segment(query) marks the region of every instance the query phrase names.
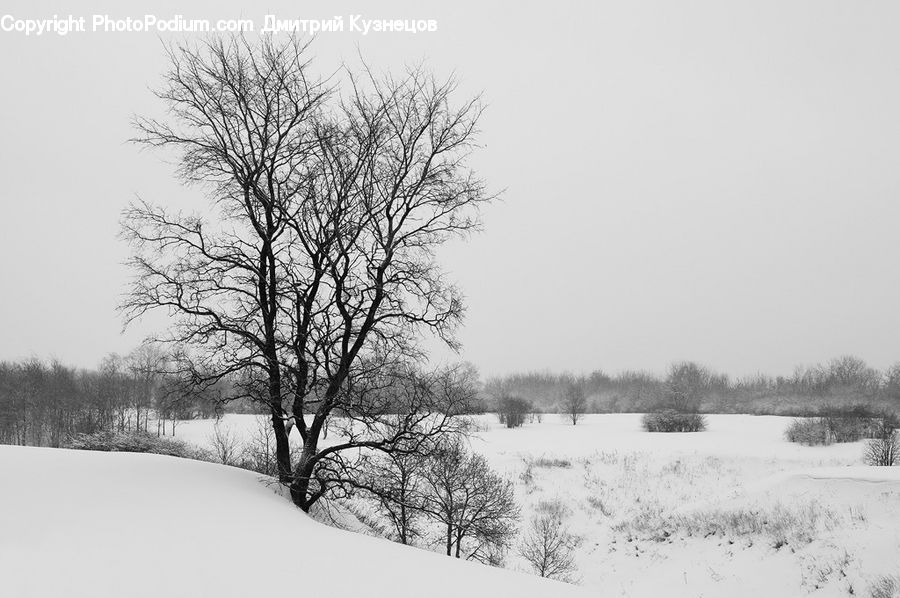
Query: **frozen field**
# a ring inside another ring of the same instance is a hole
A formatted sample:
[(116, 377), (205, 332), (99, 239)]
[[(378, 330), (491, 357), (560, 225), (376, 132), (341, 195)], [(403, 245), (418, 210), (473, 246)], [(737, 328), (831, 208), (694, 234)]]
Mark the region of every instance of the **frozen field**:
[[(900, 575), (900, 468), (872, 468), (862, 465), (863, 443), (836, 444), (828, 447), (808, 447), (786, 442), (782, 434), (792, 418), (766, 416), (712, 415), (706, 433), (652, 434), (640, 430), (640, 414), (589, 415), (575, 427), (554, 414), (518, 429), (506, 429), (492, 416), (479, 417), (480, 431), (470, 439), (472, 448), (488, 457), (496, 469), (514, 481), (525, 521), (552, 502), (561, 502), (568, 514), (567, 525), (581, 538), (577, 558), (580, 583), (610, 596), (836, 596), (869, 595), (869, 587), (881, 576)], [(207, 445), (214, 421), (192, 421), (179, 425), (176, 436), (200, 445)], [(251, 434), (257, 425), (255, 416), (230, 415), (221, 424), (238, 435)], [(525, 562), (511, 553), (508, 567), (526, 571)]]

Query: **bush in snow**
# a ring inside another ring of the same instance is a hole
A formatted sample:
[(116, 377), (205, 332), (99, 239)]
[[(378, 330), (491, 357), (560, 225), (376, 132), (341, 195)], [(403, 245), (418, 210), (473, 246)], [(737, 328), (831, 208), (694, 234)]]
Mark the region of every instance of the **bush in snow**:
[(834, 443), (855, 442), (865, 438), (877, 438), (879, 433), (879, 417), (866, 408), (857, 406), (838, 410), (831, 410), (821, 417), (809, 418), (795, 420), (785, 432), (785, 436), (788, 441), (809, 445), (826, 445)]
[(513, 396), (503, 396), (498, 401), (498, 415), (501, 423), (506, 425), (507, 428), (520, 427), (524, 422), (527, 415), (533, 411), (532, 405), (529, 401)]
[(871, 598), (900, 598), (900, 576), (880, 576), (871, 584), (869, 591)]
[(804, 419), (795, 419), (789, 426), (785, 432), (785, 438), (790, 442), (799, 443), (810, 446), (817, 445), (825, 445), (833, 443), (833, 437), (830, 435), (828, 425), (823, 418), (806, 418)]
[(560, 498), (556, 498), (549, 500), (540, 500), (535, 504), (534, 509), (537, 514), (552, 516), (562, 520), (570, 516), (572, 511)]
[(727, 509), (715, 508), (679, 513), (664, 513), (652, 505), (647, 506), (631, 519), (622, 521), (613, 527), (614, 531), (626, 534), (630, 538), (637, 537), (661, 542), (669, 540), (673, 535), (705, 538), (712, 536), (726, 538), (761, 538), (777, 549), (786, 545), (799, 546), (809, 544), (821, 536), (822, 532), (834, 528), (840, 521), (838, 514), (817, 502), (812, 501), (805, 504), (746, 507)]
[(671, 409), (668, 409), (657, 412), (645, 414), (642, 419), (642, 424), (645, 430), (649, 432), (697, 432), (706, 430), (706, 418), (702, 414), (681, 412)]
[(573, 465), (569, 459), (554, 457), (541, 456), (533, 460), (532, 464), (537, 467), (544, 468), (569, 468)]
[(256, 427), (245, 442), (233, 428), (220, 421), (213, 426), (213, 431), (208, 437), (208, 442), (212, 449), (212, 459), (216, 462), (245, 469), (266, 475), (273, 476), (277, 475), (276, 442), (274, 432), (264, 416), (257, 416), (256, 421)]
[(861, 439), (873, 437), (877, 434), (880, 416), (867, 406), (863, 405), (854, 405), (847, 407), (829, 409), (824, 412), (822, 418), (835, 442), (855, 442)]
[(216, 461), (225, 465), (238, 465), (239, 457), (241, 450), (241, 443), (237, 434), (230, 428), (225, 426), (219, 421), (213, 426), (213, 432), (209, 435), (208, 440), (211, 447), (213, 456)]
[(145, 433), (119, 433), (104, 431), (91, 434), (76, 434), (70, 438), (64, 447), (70, 449), (121, 452), (152, 453), (207, 461), (212, 460), (212, 456), (207, 452), (180, 441), (163, 437), (159, 437)]
[(278, 472), (275, 433), (265, 417), (259, 416), (256, 423), (256, 427), (247, 441), (242, 444), (239, 467), (270, 476), (276, 476)]
[(866, 464), (874, 466), (893, 466), (900, 463), (900, 436), (898, 436), (898, 428), (900, 424), (895, 416), (885, 415), (878, 420), (875, 436), (867, 441), (864, 456)]

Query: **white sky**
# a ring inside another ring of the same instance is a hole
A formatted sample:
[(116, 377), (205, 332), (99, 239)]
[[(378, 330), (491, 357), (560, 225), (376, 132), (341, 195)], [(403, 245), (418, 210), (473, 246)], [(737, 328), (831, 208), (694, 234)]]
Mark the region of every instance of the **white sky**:
[[(694, 359), (737, 376), (758, 371), (789, 373), (795, 364), (820, 362), (843, 353), (857, 354), (879, 368), (900, 360), (900, 35), (900, 4), (892, 2), (774, 1), (499, 3), (470, 2), (344, 3), (278, 2), (158, 3), (126, 12), (123, 3), (62, 3), (40, 8), (15, 0), (0, 9), (19, 18), (94, 14), (253, 18), (261, 28), (264, 14), (304, 18), (344, 17), (438, 19), (438, 33), (327, 34), (313, 48), (324, 73), (359, 50), (377, 68), (396, 68), (424, 57), (440, 75), (457, 71), (466, 94), (483, 90), (489, 107), (482, 122), (484, 148), (474, 164), (495, 189), (505, 188), (504, 200), (485, 212), (485, 232), (469, 242), (446, 247), (441, 257), (469, 298), (463, 356), (488, 375), (526, 369), (661, 369), (673, 359)], [(114, 308), (126, 285), (126, 246), (116, 239), (120, 209), (136, 196), (175, 206), (199, 192), (181, 188), (159, 156), (128, 145), (130, 116), (160, 108), (146, 88), (157, 83), (165, 63), (156, 35), (132, 33), (32, 37), (0, 32), (0, 174), (4, 175), (0, 219), (0, 359), (49, 356), (91, 367), (108, 351), (128, 351), (148, 331), (149, 325), (122, 333)]]

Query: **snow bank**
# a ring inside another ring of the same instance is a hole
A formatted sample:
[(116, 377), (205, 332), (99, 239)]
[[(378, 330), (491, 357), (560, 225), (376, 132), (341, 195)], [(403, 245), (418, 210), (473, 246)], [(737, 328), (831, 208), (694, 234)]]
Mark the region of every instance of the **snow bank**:
[(174, 596), (215, 598), (288, 595), (332, 597), (442, 597), (511, 595), (519, 598), (587, 595), (578, 588), (521, 574), (470, 563), (317, 524), (261, 482), (258, 475), (238, 469), (158, 455), (91, 452), (0, 446), (0, 469), (3, 479), (0, 495), (0, 595), (25, 597), (109, 598)]
[(900, 467), (848, 466), (844, 467), (825, 467), (802, 469), (782, 472), (747, 486), (747, 498), (763, 495), (780, 498), (784, 500), (800, 497), (812, 497), (823, 502), (834, 505), (855, 505), (876, 500), (886, 494), (900, 496)]

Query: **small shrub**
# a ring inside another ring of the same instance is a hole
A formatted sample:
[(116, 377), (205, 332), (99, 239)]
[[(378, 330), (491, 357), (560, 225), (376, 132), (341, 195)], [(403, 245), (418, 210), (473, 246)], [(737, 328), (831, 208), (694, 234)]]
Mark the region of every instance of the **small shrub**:
[(542, 456), (532, 462), (534, 466), (544, 468), (569, 468), (573, 465), (570, 460), (566, 459)]
[(534, 484), (533, 462), (529, 460), (525, 460), (525, 468), (522, 472), (519, 477), (529, 493), (533, 490)]
[(828, 425), (823, 418), (809, 418), (807, 419), (795, 419), (789, 426), (785, 432), (785, 438), (790, 442), (798, 443), (810, 446), (821, 445), (828, 445), (833, 443), (833, 439), (829, 432)]
[(864, 438), (871, 437), (874, 432), (874, 420), (870, 417), (854, 416), (827, 416), (823, 418), (829, 433), (835, 442), (839, 443), (854, 442)]
[(833, 511), (815, 502), (804, 505), (785, 506), (778, 504), (771, 507), (758, 508), (710, 509), (680, 514), (664, 514), (660, 508), (655, 506), (642, 506), (637, 515), (628, 521), (621, 522), (614, 527), (615, 531), (626, 533), (630, 536), (644, 537), (656, 541), (663, 541), (676, 533), (696, 537), (761, 537), (767, 539), (772, 547), (777, 548), (787, 545), (806, 545), (818, 538), (821, 531), (832, 529), (839, 520)]
[(591, 495), (587, 499), (588, 504), (595, 510), (599, 511), (603, 515), (606, 517), (611, 517), (613, 513), (609, 506), (604, 502), (602, 498)]
[(852, 405), (843, 407), (833, 407), (824, 411), (821, 416), (834, 441), (839, 443), (848, 442), (855, 442), (861, 439), (873, 437), (877, 432), (879, 415), (866, 405)]
[[(604, 465), (617, 465), (621, 458), (618, 451), (599, 451), (594, 454), (595, 460)], [(586, 458), (586, 465), (589, 461)]]
[(118, 452), (152, 453), (206, 461), (211, 460), (211, 455), (207, 452), (180, 441), (168, 438), (154, 436), (147, 433), (117, 433), (105, 431), (91, 434), (77, 434), (71, 437), (64, 447), (69, 449)]
[(537, 502), (535, 506), (535, 511), (537, 513), (554, 517), (560, 520), (567, 518), (571, 515), (571, 509), (558, 498), (550, 500), (542, 500)]
[(880, 576), (873, 581), (869, 589), (870, 598), (900, 598), (900, 576)]
[(785, 436), (788, 441), (812, 446), (817, 445), (828, 445), (836, 443), (856, 442), (865, 438), (878, 438), (881, 422), (887, 416), (878, 416), (869, 409), (863, 406), (856, 406), (850, 408), (834, 409), (826, 410), (822, 416), (795, 420), (785, 432)]
[(262, 474), (275, 477), (278, 473), (276, 441), (274, 431), (265, 418), (258, 416), (256, 428), (247, 441), (242, 444), (238, 466)]
[(460, 422), (465, 432), (471, 434), (477, 434), (486, 433), (491, 430), (491, 426), (489, 422), (478, 418), (468, 418), (464, 419), (460, 418)]
[(898, 436), (898, 422), (896, 416), (884, 415), (878, 421), (875, 435), (867, 441), (865, 450), (864, 459), (867, 464), (873, 466), (893, 466), (900, 463), (900, 436)]
[(208, 438), (209, 443), (212, 448), (212, 453), (216, 461), (225, 465), (238, 465), (240, 460), (241, 452), (241, 442), (236, 432), (231, 428), (226, 426), (220, 421), (213, 426), (213, 431)]
[(498, 415), (501, 423), (508, 428), (521, 427), (525, 421), (527, 415), (533, 411), (531, 403), (527, 400), (512, 396), (503, 396), (498, 401)]
[(698, 432), (706, 430), (706, 418), (702, 414), (696, 413), (686, 413), (668, 409), (662, 411), (649, 413), (645, 414), (642, 419), (642, 424), (645, 430), (649, 432)]

